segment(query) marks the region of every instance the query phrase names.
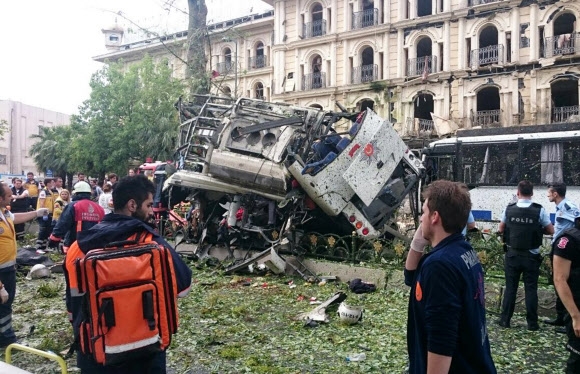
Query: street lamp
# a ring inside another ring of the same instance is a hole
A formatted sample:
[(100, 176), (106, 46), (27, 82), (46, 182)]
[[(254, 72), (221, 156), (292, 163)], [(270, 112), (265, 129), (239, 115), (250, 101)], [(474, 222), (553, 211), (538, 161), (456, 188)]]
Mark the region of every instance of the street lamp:
[(237, 98), (238, 80), (238, 75), (237, 77), (238, 67), (237, 69), (238, 60), (237, 62), (238, 56), (238, 45), (237, 40), (226, 37), (223, 37), (222, 40), (224, 42), (233, 42), (235, 45), (235, 54), (234, 59), (235, 57), (234, 66), (234, 75), (235, 79), (234, 84), (234, 92), (235, 98)]

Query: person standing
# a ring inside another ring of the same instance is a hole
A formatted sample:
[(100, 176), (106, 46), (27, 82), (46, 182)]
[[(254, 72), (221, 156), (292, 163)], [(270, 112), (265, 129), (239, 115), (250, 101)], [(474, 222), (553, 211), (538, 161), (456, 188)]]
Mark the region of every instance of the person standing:
[(564, 318), (566, 326), (566, 331), (568, 338), (566, 348), (570, 353), (569, 357), (566, 363), (565, 374), (580, 373), (580, 312), (579, 308), (580, 304), (580, 217), (576, 217), (574, 221), (574, 226), (565, 230), (561, 235), (557, 236), (552, 245), (553, 253), (553, 263), (554, 283), (557, 293), (560, 297), (563, 304), (568, 313)]
[(532, 202), (533, 186), (531, 182), (524, 180), (518, 183), (517, 195), (518, 201), (508, 205), (503, 214), (498, 231), (503, 234), (504, 241), (507, 246), (507, 250), (504, 260), (505, 283), (506, 283), (500, 318), (497, 323), (502, 327), (509, 328), (514, 311), (517, 291), (520, 278), (523, 274), (525, 297), (527, 329), (531, 331), (539, 330), (538, 319), (538, 304), (537, 287), (542, 257), (539, 249), (543, 240), (543, 234), (552, 235), (554, 232), (554, 228), (545, 209), (539, 204)]
[[(580, 216), (580, 211), (576, 205), (566, 198), (566, 185), (562, 183), (548, 185), (547, 196), (549, 201), (555, 203), (556, 207), (556, 212), (554, 226), (554, 233), (552, 241), (552, 246), (556, 239), (567, 229), (574, 227), (575, 218)], [(552, 325), (557, 327), (565, 325), (564, 320), (566, 309), (556, 291), (556, 303), (555, 307), (556, 311), (556, 318), (543, 320), (547, 324)], [(550, 259), (553, 267), (553, 250), (550, 253)], [(556, 330), (559, 332), (566, 332), (564, 331)]]
[(53, 226), (55, 226), (59, 219), (65, 207), (71, 202), (70, 193), (67, 189), (63, 189), (59, 192), (59, 196), (56, 199), (54, 204), (53, 217)]
[(27, 179), (24, 184), (24, 188), (28, 191), (28, 205), (36, 209), (38, 197), (40, 189), (40, 184), (36, 181), (34, 177), (34, 173), (28, 171), (27, 175)]
[[(471, 206), (470, 198), (466, 188), (459, 183), (443, 180), (438, 180), (428, 185), (423, 195), (425, 199), (421, 219), (421, 223), (414, 236), (406, 262), (404, 271), (406, 284), (411, 287), (407, 328), (407, 345), (409, 357), (409, 374), (440, 373), (497, 373), (491, 354), (486, 325), (483, 269), (476, 253), (461, 233), (467, 222)], [(424, 256), (424, 249), (429, 243), (433, 249)]]
[(15, 230), (14, 225), (21, 224), (37, 217), (43, 217), (47, 212), (47, 208), (41, 208), (35, 211), (20, 213), (12, 213), (5, 208), (12, 203), (13, 195), (11, 189), (4, 183), (0, 181), (0, 284), (0, 347), (4, 347), (17, 341), (12, 325), (12, 302), (13, 304), (16, 288), (16, 259), (17, 247)]
[(56, 179), (55, 177), (55, 188), (58, 192), (60, 194), (64, 187), (63, 186), (63, 179), (61, 177), (57, 177)]
[(110, 184), (106, 183), (103, 186), (103, 192), (99, 197), (98, 203), (104, 210), (106, 215), (112, 212), (112, 188)]
[(37, 205), (37, 209), (43, 208), (47, 208), (47, 215), (39, 218), (38, 219), (39, 230), (36, 242), (36, 249), (39, 254), (43, 254), (46, 249), (48, 241), (48, 238), (52, 230), (52, 216), (54, 208), (54, 202), (58, 196), (58, 193), (55, 188), (55, 183), (53, 178), (47, 178), (43, 181), (46, 187), (39, 192)]
[(63, 252), (66, 253), (71, 244), (76, 240), (78, 232), (91, 228), (103, 219), (105, 212), (99, 205), (91, 200), (92, 189), (87, 182), (82, 181), (75, 184), (73, 192), (73, 201), (65, 207), (49, 238), (49, 247), (56, 248), (61, 241), (63, 241)]
[[(10, 211), (13, 213), (23, 213), (28, 211), (29, 205), (28, 192), (23, 186), (23, 181), (19, 178), (14, 178), (14, 185), (11, 189), (12, 195), (12, 201), (10, 205)], [(25, 223), (15, 224), (16, 238), (21, 240), (24, 236)]]
[[(83, 257), (91, 250), (105, 247), (109, 243), (126, 240), (133, 235), (152, 235), (152, 240), (170, 250), (176, 278), (178, 297), (185, 297), (190, 289), (192, 274), (191, 270), (173, 248), (150, 226), (146, 222), (152, 217), (153, 195), (155, 191), (155, 186), (142, 175), (131, 177), (125, 177), (120, 180), (113, 192), (114, 212), (106, 215), (100, 223), (87, 230), (78, 233), (77, 240), (70, 248), (65, 258), (65, 278), (67, 285), (67, 307), (72, 318), (73, 328), (75, 339), (79, 339), (80, 332), (79, 328), (82, 318), (82, 296), (79, 292), (75, 264), (78, 259)], [(157, 374), (166, 373), (166, 351), (152, 352), (150, 356), (121, 362), (116, 365), (105, 366), (98, 364), (90, 354), (77, 353), (77, 366), (81, 369), (81, 373), (102, 374), (123, 374), (142, 373)], [(122, 320), (115, 323), (123, 323)]]

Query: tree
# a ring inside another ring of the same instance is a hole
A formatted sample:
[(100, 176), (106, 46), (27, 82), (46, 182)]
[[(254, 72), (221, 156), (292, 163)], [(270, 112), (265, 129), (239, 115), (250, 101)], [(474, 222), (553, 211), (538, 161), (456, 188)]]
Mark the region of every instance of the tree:
[[(75, 132), (73, 126), (63, 126), (51, 127), (39, 126), (39, 134), (30, 135), (30, 138), (39, 140), (31, 146), (29, 153), (33, 158), (36, 165), (39, 170), (52, 170), (55, 176), (59, 176), (65, 180), (67, 175), (72, 171), (68, 168), (71, 164), (70, 141)], [(74, 115), (72, 120), (74, 121)]]
[(207, 59), (205, 53), (206, 45), (209, 45), (207, 31), (207, 14), (208, 12), (205, 0), (188, 0), (189, 16), (187, 50), (187, 63), (186, 78), (188, 79), (190, 87), (190, 94), (208, 94), (210, 90), (210, 76), (207, 70)]

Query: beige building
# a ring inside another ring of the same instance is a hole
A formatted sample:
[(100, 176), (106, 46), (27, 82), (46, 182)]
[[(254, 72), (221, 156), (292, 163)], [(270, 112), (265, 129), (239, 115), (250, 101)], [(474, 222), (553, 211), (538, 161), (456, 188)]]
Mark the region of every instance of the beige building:
[(30, 138), (32, 135), (39, 134), (39, 126), (50, 127), (61, 125), (68, 125), (70, 121), (69, 115), (40, 108), (9, 100), (0, 100), (0, 120), (6, 121), (6, 127), (5, 132), (0, 142), (0, 172), (2, 180), (6, 180), (8, 175), (24, 175), (28, 172), (32, 171), (37, 175), (42, 175), (46, 171), (39, 171), (29, 153), (30, 149), (36, 140)]
[[(215, 89), (228, 94), (337, 110), (335, 101), (350, 109), (371, 107), (380, 115), (391, 120), (404, 136), (431, 135), (434, 119), (464, 128), (547, 124), (573, 121), (579, 113), (580, 37), (576, 20), (580, 17), (580, 4), (576, 1), (444, 0), (265, 0), (274, 10), (209, 26), (212, 39), (208, 69), (214, 72)], [(159, 58), (167, 56), (177, 76), (183, 76), (183, 46), (187, 32), (130, 44), (122, 44), (122, 30), (112, 27), (103, 30), (110, 52), (94, 59), (98, 61), (123, 59), (128, 62), (140, 59), (145, 51)]]

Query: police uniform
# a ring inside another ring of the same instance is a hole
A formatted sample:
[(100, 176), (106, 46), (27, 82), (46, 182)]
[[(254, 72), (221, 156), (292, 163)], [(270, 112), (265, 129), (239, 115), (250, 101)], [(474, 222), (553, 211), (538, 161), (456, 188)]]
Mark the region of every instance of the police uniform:
[[(571, 261), (569, 276), (567, 282), (570, 288), (576, 306), (580, 307), (580, 229), (572, 228), (564, 231), (561, 236), (557, 237), (554, 241), (552, 248), (554, 256), (558, 256)], [(568, 314), (565, 318), (568, 340), (566, 347), (570, 354), (567, 363), (567, 368), (566, 373), (580, 373), (580, 338), (576, 337), (572, 325), (572, 320)]]
[(543, 238), (543, 228), (551, 224), (548, 214), (542, 206), (527, 199), (520, 199), (515, 203), (509, 204), (504, 213), (502, 221), (505, 225), (504, 240), (508, 248), (505, 257), (504, 267), (506, 284), (499, 323), (502, 327), (510, 327), (510, 321), (514, 312), (516, 296), (520, 278), (523, 273), (524, 288), (525, 288), (526, 318), (529, 331), (539, 329), (538, 320), (538, 307), (537, 286), (542, 258), (539, 251)]
[(13, 214), (7, 210), (0, 214), (0, 280), (4, 286), (9, 295), (8, 301), (0, 305), (0, 347), (3, 347), (16, 341), (16, 337), (12, 327), (12, 306), (16, 289), (16, 271), (15, 271), (17, 247), (15, 231), (13, 222), (14, 218)]

